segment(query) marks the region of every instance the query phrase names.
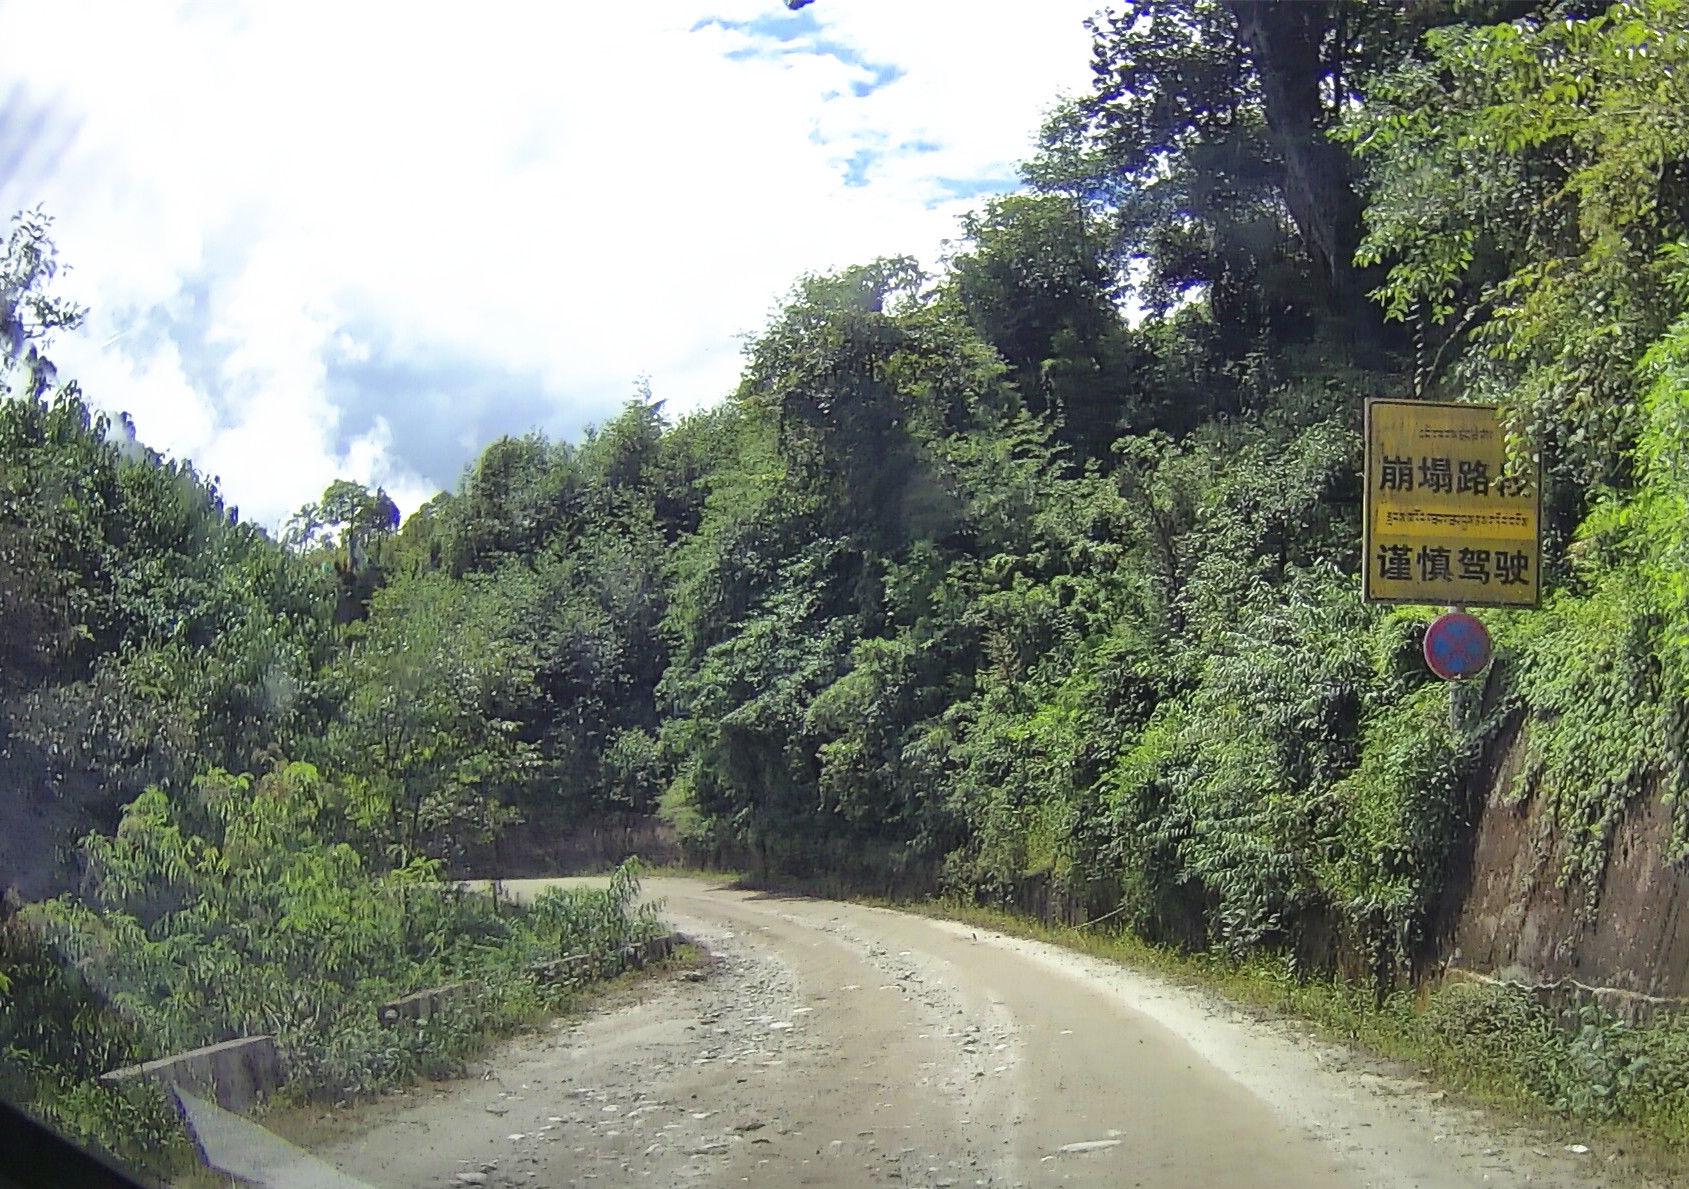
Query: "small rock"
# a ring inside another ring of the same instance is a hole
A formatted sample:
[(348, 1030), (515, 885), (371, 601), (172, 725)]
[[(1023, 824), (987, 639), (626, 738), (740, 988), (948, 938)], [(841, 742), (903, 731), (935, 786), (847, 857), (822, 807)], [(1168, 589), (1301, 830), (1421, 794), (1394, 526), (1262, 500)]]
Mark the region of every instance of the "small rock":
[(1581, 1155), (1588, 1154), (1591, 1149), (1586, 1145), (1579, 1143), (1573, 1143), (1565, 1146), (1564, 1150), (1569, 1153)]
[(478, 1172), (464, 1172), (455, 1174), (455, 1179), (458, 1183), (466, 1185), (484, 1185), (488, 1182), (486, 1175)]
[(509, 1108), (502, 1104), (492, 1104), (485, 1107), (486, 1112), (497, 1116), (501, 1116), (508, 1113)]
[(1058, 1150), (1058, 1154), (1080, 1154), (1106, 1150), (1120, 1145), (1122, 1141), (1118, 1139), (1104, 1139), (1071, 1143), (1061, 1146)]

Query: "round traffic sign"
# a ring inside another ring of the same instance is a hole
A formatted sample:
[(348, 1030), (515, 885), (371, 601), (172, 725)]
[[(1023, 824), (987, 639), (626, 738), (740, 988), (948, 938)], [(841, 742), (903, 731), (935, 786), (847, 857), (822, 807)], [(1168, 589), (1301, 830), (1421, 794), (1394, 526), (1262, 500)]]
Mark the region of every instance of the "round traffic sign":
[(1439, 616), (1427, 627), (1423, 649), (1427, 665), (1435, 675), (1446, 680), (1456, 680), (1477, 674), (1487, 666), (1491, 658), (1491, 642), (1487, 630), (1479, 620), (1466, 612), (1452, 611)]

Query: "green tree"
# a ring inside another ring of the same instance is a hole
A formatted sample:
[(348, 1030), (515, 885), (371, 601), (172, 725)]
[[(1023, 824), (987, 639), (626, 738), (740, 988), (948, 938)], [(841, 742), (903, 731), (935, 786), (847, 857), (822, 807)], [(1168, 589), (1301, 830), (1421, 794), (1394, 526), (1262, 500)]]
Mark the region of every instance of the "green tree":
[(400, 867), (424, 857), (453, 857), (471, 842), (488, 839), (511, 818), (507, 806), (536, 771), (534, 747), (520, 740), (509, 712), (528, 695), (534, 679), (533, 643), (510, 635), (509, 604), (496, 584), (486, 581), (457, 582), (441, 575), (426, 575), (389, 586), (373, 596), (370, 619), (352, 629), (353, 645), (334, 675), (342, 690), (340, 715), (329, 731), (329, 752), (340, 769), (361, 779), (385, 854)]
[(1427, 58), (1381, 79), (1373, 102), (1352, 115), (1344, 133), (1375, 171), (1362, 258), (1389, 266), (1378, 295), (1390, 317), (1415, 325), (1423, 342), (1415, 384), (1423, 391), (1450, 377), (1473, 393), (1501, 399), (1521, 413), (1520, 423), (1573, 487), (1620, 480), (1640, 425), (1636, 365), (1675, 315), (1663, 248), (1683, 235), (1689, 204), (1682, 163), (1689, 152), (1683, 75), (1689, 51), (1685, 5), (1664, 1), (1617, 5), (1601, 16), (1442, 29), (1426, 36)]
[(51, 219), (38, 210), (15, 215), (0, 263), (0, 395), (37, 402), (56, 387), (57, 371), (45, 353), (55, 333), (80, 326), (86, 311), (49, 291), (59, 268), (56, 249), (50, 238)]
[(112, 825), (118, 806), (151, 783), (184, 780), (208, 762), (247, 767), (268, 747), (287, 744), (320, 724), (324, 706), (314, 678), (330, 647), (325, 587), (252, 526), (241, 524), (215, 488), (188, 465), (167, 461), (135, 440), (132, 423), (93, 412), (72, 383), (45, 394), (53, 370), (43, 354), (54, 332), (75, 325), (81, 313), (48, 292), (56, 264), (44, 217), (20, 218), (6, 254), (3, 319), (9, 329), (0, 377), (9, 394), (0, 399), (0, 606), (11, 626), (0, 654), (0, 775), (13, 815), (32, 826), (0, 843), (0, 883), (40, 892), (67, 876), (72, 840), (94, 824)]
[(1062, 195), (1013, 195), (991, 201), (984, 211), (965, 215), (961, 223), (969, 245), (950, 260), (951, 284), (973, 327), (1002, 354), (1031, 411), (1052, 417), (1058, 437), (1072, 447), (1078, 460), (1102, 457), (1133, 413), (1143, 351), (1126, 331), (1114, 302), (1117, 272), (1106, 236), (1084, 204)]
[(330, 560), (342, 588), (337, 620), (343, 624), (366, 616), (370, 598), (383, 582), (392, 563), (392, 546), (400, 521), (399, 510), (381, 487), (371, 492), (366, 486), (349, 480), (336, 480), (326, 489), (320, 501), (306, 504), (287, 521), (282, 543), (299, 552), (310, 552)]

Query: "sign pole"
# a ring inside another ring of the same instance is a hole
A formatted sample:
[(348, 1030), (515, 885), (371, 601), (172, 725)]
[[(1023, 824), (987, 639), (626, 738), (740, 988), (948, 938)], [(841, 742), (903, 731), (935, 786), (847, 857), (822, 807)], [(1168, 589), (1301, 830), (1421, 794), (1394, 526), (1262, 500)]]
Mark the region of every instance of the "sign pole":
[[(1458, 681), (1446, 681), (1449, 695), (1449, 728), (1452, 735), (1459, 736), (1463, 730), (1463, 717), (1461, 712), (1462, 690), (1462, 683)], [(1446, 614), (1464, 613), (1464, 607), (1459, 604), (1453, 604), (1446, 609)]]

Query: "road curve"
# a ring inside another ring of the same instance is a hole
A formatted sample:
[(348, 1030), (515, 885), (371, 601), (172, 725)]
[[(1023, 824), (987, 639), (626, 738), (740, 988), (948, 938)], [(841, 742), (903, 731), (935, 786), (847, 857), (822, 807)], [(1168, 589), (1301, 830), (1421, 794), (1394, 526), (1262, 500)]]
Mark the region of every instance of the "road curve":
[[(499, 1071), (498, 1101), (436, 1095), (338, 1154), (342, 1167), (383, 1184), (453, 1184), (442, 1154), (415, 1147), (410, 1166), (393, 1155), (399, 1138), (433, 1131), (458, 1156), (489, 1152), (484, 1183), (895, 1186), (1323, 1186), (1440, 1187), (1598, 1185), (1604, 1153), (1571, 1154), (1539, 1137), (1505, 1132), (1398, 1071), (1238, 1012), (1210, 997), (1098, 959), (957, 924), (852, 904), (741, 891), (703, 880), (650, 878), (644, 888), (674, 924), (722, 958), (703, 983), (670, 983), (639, 1004), (578, 1025), (554, 1048), (524, 1052)], [(513, 894), (529, 897), (553, 881), (509, 881)]]

